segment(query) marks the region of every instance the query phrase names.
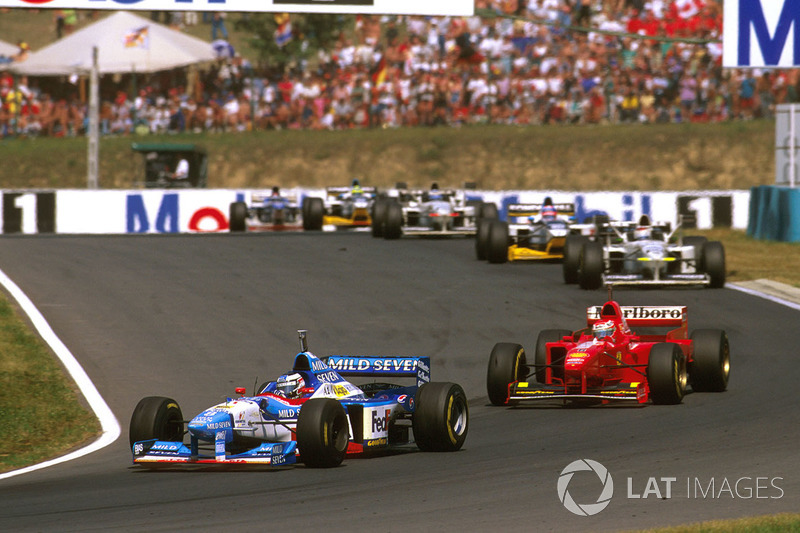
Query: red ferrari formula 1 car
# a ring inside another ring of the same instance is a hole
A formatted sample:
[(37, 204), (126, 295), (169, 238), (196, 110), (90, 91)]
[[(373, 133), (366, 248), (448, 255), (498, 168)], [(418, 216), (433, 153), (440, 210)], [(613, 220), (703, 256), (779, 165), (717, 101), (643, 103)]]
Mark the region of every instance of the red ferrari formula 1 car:
[[(513, 343), (497, 343), (491, 353), (487, 374), (487, 391), (493, 405), (514, 405), (520, 402), (551, 399), (567, 402), (604, 403), (623, 401), (644, 403), (651, 399), (654, 404), (677, 404), (682, 401), (688, 382), (694, 391), (722, 392), (727, 388), (730, 366), (730, 352), (728, 338), (724, 330), (700, 329), (688, 335), (686, 306), (621, 306), (611, 299), (601, 306), (587, 308), (587, 328), (572, 332), (565, 330), (544, 330), (538, 336), (533, 365), (528, 363), (523, 346)], [(630, 327), (647, 328), (648, 334), (636, 334)], [(651, 334), (650, 329), (673, 328), (662, 334)]]

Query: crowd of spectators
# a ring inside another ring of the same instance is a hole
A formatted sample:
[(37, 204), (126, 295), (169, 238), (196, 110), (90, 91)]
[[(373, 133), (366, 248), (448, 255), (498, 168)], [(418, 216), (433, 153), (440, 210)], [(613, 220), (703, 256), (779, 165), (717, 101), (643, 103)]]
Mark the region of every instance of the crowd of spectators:
[[(798, 75), (791, 69), (738, 70), (721, 68), (722, 4), (714, 0), (477, 0), (474, 17), (357, 16), (352, 31), (345, 32), (331, 49), (319, 51), (318, 57), (276, 74), (261, 72), (237, 55), (203, 70), (190, 70), (141, 85), (133, 95), (121, 87), (103, 97), (100, 113), (102, 134), (162, 132), (242, 131), (252, 129), (332, 129), (482, 124), (522, 124), (702, 122), (772, 117), (776, 103), (798, 101)], [(75, 96), (65, 97), (41, 93), (25, 77), (15, 80), (5, 73), (0, 78), (0, 93), (4, 103), (0, 121), (0, 134), (75, 135), (86, 132), (87, 105)], [(508, 17), (478, 16), (488, 10)]]

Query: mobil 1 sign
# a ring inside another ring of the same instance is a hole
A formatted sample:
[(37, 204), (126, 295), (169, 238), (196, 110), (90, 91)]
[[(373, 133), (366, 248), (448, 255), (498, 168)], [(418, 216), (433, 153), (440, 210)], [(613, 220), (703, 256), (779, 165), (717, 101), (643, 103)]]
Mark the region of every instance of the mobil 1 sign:
[(230, 190), (215, 190), (206, 189), (177, 191), (161, 190), (104, 190), (94, 191), (76, 190), (58, 191), (57, 233), (80, 234), (194, 233), (226, 231), (230, 228), (228, 216), (230, 204), (243, 198), (242, 193)]
[(800, 32), (797, 25), (800, 20), (800, 0), (726, 0), (724, 4), (723, 35), (723, 66), (735, 68), (758, 67), (797, 67), (800, 63)]

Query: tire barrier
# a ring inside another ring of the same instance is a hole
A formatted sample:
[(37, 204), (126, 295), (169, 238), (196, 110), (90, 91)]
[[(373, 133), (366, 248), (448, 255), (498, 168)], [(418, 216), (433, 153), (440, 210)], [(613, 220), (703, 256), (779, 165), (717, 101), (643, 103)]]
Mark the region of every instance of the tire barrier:
[(800, 189), (764, 185), (751, 188), (747, 231), (747, 235), (757, 239), (790, 242), (800, 242)]

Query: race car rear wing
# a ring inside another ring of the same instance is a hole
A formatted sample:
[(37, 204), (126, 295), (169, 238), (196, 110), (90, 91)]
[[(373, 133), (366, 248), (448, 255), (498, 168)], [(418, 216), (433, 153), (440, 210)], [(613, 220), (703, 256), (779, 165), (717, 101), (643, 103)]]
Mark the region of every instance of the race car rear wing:
[[(326, 187), (326, 193), (329, 197), (332, 196), (336, 196), (340, 194), (352, 193), (352, 187), (345, 187), (340, 186), (336, 187)], [(375, 187), (361, 187), (362, 192), (366, 194), (373, 194), (377, 191)]]
[[(622, 315), (629, 326), (652, 327), (674, 327), (678, 328), (687, 326), (687, 306), (619, 306)], [(614, 318), (606, 313), (612, 310), (612, 306), (607, 305), (603, 306), (593, 306), (587, 308), (587, 325), (591, 326), (598, 321)]]
[(430, 382), (430, 357), (362, 356), (331, 355), (324, 359), (327, 366), (336, 371), (343, 377), (415, 377), (417, 381), (417, 386)]
[[(510, 204), (508, 207), (508, 217), (524, 217), (537, 216), (541, 213), (542, 204)], [(560, 203), (551, 205), (559, 215), (573, 216), (575, 212), (574, 204), (570, 203)]]

